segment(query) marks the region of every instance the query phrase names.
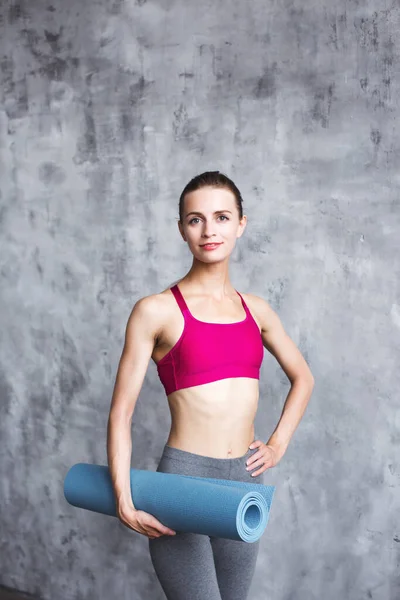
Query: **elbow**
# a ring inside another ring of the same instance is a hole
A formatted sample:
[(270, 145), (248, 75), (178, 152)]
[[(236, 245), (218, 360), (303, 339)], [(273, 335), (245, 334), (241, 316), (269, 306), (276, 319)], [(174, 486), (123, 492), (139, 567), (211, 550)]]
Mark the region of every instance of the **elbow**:
[(131, 426), (132, 422), (133, 413), (130, 411), (114, 408), (112, 408), (109, 413), (108, 420), (108, 427), (120, 427), (126, 425)]
[(315, 382), (313, 375), (312, 375), (310, 371), (310, 374), (305, 377), (305, 380), (307, 384), (310, 388), (312, 390), (313, 390)]
[(293, 378), (292, 383), (293, 384), (299, 384), (307, 387), (311, 390), (314, 388), (315, 380), (310, 370), (306, 371), (308, 372), (302, 372)]
[(315, 380), (313, 375), (308, 365), (307, 366), (306, 372), (302, 373), (302, 377), (307, 384), (312, 388), (314, 387)]

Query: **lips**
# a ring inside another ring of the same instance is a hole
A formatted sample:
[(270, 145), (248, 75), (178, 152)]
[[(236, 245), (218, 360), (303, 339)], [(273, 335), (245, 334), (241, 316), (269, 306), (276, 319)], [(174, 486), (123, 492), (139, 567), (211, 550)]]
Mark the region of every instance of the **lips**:
[(215, 243), (211, 244), (205, 244), (200, 246), (203, 247), (207, 247), (205, 248), (212, 247), (216, 247), (220, 245), (221, 243)]

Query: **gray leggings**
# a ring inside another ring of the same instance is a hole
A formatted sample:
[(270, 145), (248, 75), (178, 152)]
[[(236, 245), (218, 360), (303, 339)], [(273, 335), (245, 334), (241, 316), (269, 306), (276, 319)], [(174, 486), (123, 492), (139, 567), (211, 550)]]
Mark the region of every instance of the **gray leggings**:
[[(185, 532), (177, 532), (175, 536), (165, 535), (148, 540), (151, 559), (155, 572), (168, 600), (246, 600), (255, 570), (260, 540), (252, 543)], [(158, 472), (205, 477), (218, 478), (264, 484), (264, 473), (251, 477), (251, 471), (246, 471), (246, 460), (259, 449), (248, 450), (246, 454), (240, 457), (223, 459), (204, 456), (188, 452), (165, 445), (157, 468)], [(260, 438), (255, 434), (255, 440)]]

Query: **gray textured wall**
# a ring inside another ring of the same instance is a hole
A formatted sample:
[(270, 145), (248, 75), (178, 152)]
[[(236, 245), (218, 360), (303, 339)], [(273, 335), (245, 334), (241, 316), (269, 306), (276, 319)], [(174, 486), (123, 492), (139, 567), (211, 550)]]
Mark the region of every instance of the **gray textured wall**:
[[(279, 466), (270, 470), (266, 481), (277, 486), (271, 518), (263, 540), (250, 598), (274, 600), (399, 599), (400, 591), (399, 275), (400, 191), (399, 97), (400, 7), (398, 2), (223, 1), (67, 1), (1, 2), (1, 108), (0, 112), (1, 190), (1, 414), (0, 419), (1, 583), (37, 594), (48, 600), (163, 599), (151, 565), (145, 538), (130, 531), (116, 520), (70, 507), (63, 498), (62, 482), (68, 467), (79, 461), (106, 463), (106, 421), (127, 318), (136, 299), (162, 290), (189, 270), (192, 259), (176, 227), (178, 195), (189, 178), (203, 170), (220, 168), (233, 178), (243, 193), (249, 223), (231, 258), (231, 278), (237, 289), (261, 295), (270, 302), (311, 367), (316, 383), (308, 410)], [(167, 402), (151, 362), (134, 416), (132, 465), (154, 470), (171, 426)], [(255, 426), (266, 441), (276, 424), (290, 385), (275, 359), (266, 352), (260, 384), (260, 405)]]

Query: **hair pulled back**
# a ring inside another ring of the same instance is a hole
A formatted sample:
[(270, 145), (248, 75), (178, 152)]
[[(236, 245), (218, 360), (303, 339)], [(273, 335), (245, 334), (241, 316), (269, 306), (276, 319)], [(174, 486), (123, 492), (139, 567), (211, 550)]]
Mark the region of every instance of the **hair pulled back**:
[(186, 194), (204, 187), (225, 188), (231, 191), (234, 196), (239, 215), (239, 221), (243, 216), (243, 209), (242, 205), (243, 201), (240, 191), (232, 180), (224, 174), (219, 171), (207, 171), (192, 178), (182, 191), (179, 201), (179, 219), (182, 224), (183, 222), (183, 212), (184, 198)]

